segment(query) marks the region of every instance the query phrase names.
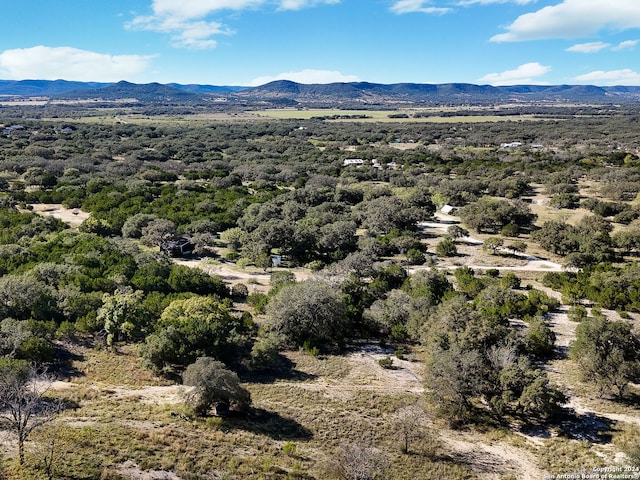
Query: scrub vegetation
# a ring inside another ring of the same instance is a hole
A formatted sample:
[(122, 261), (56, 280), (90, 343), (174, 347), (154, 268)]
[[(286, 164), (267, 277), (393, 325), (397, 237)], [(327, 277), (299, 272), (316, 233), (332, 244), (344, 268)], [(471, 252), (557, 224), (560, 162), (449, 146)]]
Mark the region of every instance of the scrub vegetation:
[[(279, 479), (539, 478), (616, 465), (638, 466), (640, 354), (640, 203), (640, 144), (634, 107), (591, 108), (581, 116), (575, 106), (554, 108), (552, 116), (493, 119), (494, 112), (469, 109), (410, 112), (305, 112), (305, 118), (259, 118), (254, 115), (144, 118), (125, 109), (89, 120), (35, 119), (15, 106), (0, 123), (23, 126), (0, 135), (0, 383), (0, 425), (8, 440), (0, 445), (0, 478), (12, 479), (64, 478)], [(188, 239), (188, 252), (165, 247), (178, 238)], [(25, 424), (16, 421), (16, 408), (29, 412)], [(446, 117), (448, 122), (422, 123), (418, 119)]]

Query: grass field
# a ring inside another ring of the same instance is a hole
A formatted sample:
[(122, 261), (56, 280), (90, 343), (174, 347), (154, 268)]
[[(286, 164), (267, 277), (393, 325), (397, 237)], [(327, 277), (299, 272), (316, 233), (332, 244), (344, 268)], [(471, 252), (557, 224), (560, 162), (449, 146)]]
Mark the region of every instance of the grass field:
[[(349, 110), (315, 109), (302, 110), (294, 109), (268, 109), (257, 111), (248, 112), (260, 117), (265, 117), (281, 119), (310, 119), (316, 117), (347, 116), (366, 116), (366, 118), (351, 118), (331, 120), (329, 121), (366, 122), (380, 122), (403, 123), (409, 122), (428, 123), (470, 123), (516, 121), (527, 120), (539, 120), (531, 115), (498, 116), (492, 115), (481, 115), (437, 116), (413, 118), (412, 114), (423, 110), (413, 110), (409, 111), (399, 110), (394, 111), (382, 110)], [(390, 118), (389, 115), (393, 115), (406, 113), (410, 118)], [(435, 113), (445, 111), (442, 109), (428, 110)]]

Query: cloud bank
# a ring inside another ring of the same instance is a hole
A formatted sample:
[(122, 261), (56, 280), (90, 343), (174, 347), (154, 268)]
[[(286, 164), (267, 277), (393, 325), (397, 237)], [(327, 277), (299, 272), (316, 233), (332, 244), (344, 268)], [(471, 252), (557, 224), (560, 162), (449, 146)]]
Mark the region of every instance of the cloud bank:
[(111, 55), (82, 50), (70, 47), (58, 47), (36, 46), (28, 48), (6, 50), (0, 53), (0, 78), (21, 80), (26, 79), (51, 80), (62, 79), (80, 81), (93, 81), (114, 82), (125, 79), (132, 79), (148, 69), (153, 56), (129, 55)]
[(558, 4), (545, 7), (535, 12), (523, 14), (507, 27), (507, 32), (493, 36), (490, 41), (497, 42), (509, 42), (555, 38), (580, 38), (605, 29), (611, 29), (621, 31), (640, 27), (640, 2), (627, 0), (565, 0)]
[(462, 0), (457, 3), (461, 6), (478, 5), (501, 4), (509, 3), (513, 3), (519, 5), (525, 5), (531, 3), (533, 3), (538, 0)]
[(596, 53), (607, 48), (611, 47), (611, 44), (602, 42), (591, 42), (587, 43), (577, 44), (565, 49), (569, 52), (584, 53)]
[(390, 7), (390, 11), (396, 14), (422, 13), (439, 15), (449, 13), (452, 9), (447, 8), (428, 6), (431, 2), (428, 0), (398, 0)]
[(480, 82), (497, 86), (531, 84), (543, 84), (547, 83), (535, 79), (542, 76), (551, 71), (551, 67), (542, 65), (536, 62), (533, 62), (521, 65), (515, 69), (502, 72), (503, 73), (491, 73), (477, 80)]
[(253, 79), (250, 83), (250, 86), (259, 86), (277, 80), (287, 80), (305, 84), (324, 84), (338, 82), (356, 82), (360, 80), (356, 75), (345, 75), (338, 71), (322, 70), (306, 69), (298, 72), (287, 72), (272, 76), (264, 76)]
[[(124, 25), (127, 29), (152, 31), (171, 35), (173, 46), (180, 48), (203, 49), (210, 49), (217, 47), (217, 42), (213, 37), (220, 35), (230, 35), (234, 33), (232, 29), (220, 22), (209, 19), (210, 16), (225, 11), (235, 12), (251, 9), (257, 9), (269, 3), (268, 0), (153, 0), (151, 7), (153, 15), (138, 16)], [(278, 10), (297, 10), (322, 4), (338, 4), (342, 0), (278, 0)]]
[(593, 42), (576, 44), (566, 49), (567, 52), (582, 53), (596, 53), (606, 49), (613, 51), (620, 51), (632, 49), (638, 44), (638, 40), (621, 41), (618, 45), (613, 45), (609, 43), (601, 42)]
[(590, 84), (594, 84), (607, 86), (620, 85), (631, 86), (640, 85), (640, 73), (634, 71), (630, 69), (622, 69), (620, 70), (604, 71), (600, 70), (581, 75), (575, 77), (576, 81)]

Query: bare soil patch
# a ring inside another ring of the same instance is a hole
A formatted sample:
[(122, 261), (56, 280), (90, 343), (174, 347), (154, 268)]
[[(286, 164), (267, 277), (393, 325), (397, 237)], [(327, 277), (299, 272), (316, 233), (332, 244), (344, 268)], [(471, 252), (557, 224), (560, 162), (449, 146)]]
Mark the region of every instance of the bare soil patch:
[(144, 471), (138, 465), (131, 461), (127, 461), (118, 468), (118, 473), (123, 476), (132, 480), (180, 480), (180, 477), (171, 472), (155, 470)]
[[(246, 284), (251, 292), (259, 292), (266, 293), (269, 289), (271, 273), (276, 269), (266, 271), (253, 267), (242, 268), (232, 263), (212, 263), (204, 259), (176, 259), (174, 263), (194, 268), (198, 268), (211, 275), (219, 276), (227, 285), (234, 285), (240, 283)], [(297, 281), (303, 281), (313, 276), (310, 272), (303, 269), (291, 269), (295, 276)]]
[[(491, 254), (482, 248), (485, 239), (492, 235), (474, 234), (458, 240), (456, 244), (458, 253), (455, 257), (438, 258), (438, 267), (449, 269), (455, 269), (462, 266), (467, 266), (476, 270), (483, 270), (492, 269), (521, 272), (536, 272), (559, 271), (563, 269), (562, 265), (553, 261), (526, 253), (513, 252), (504, 247), (495, 254)], [(437, 212), (435, 221), (427, 222), (420, 222), (419, 226), (428, 237), (424, 242), (428, 245), (428, 251), (434, 252), (436, 247), (451, 225), (459, 224), (459, 218)], [(412, 267), (409, 271), (414, 271), (432, 267)], [(509, 241), (504, 242), (508, 245)]]
[(509, 475), (522, 480), (538, 480), (544, 477), (545, 472), (537, 467), (537, 459), (530, 451), (501, 442), (487, 442), (480, 434), (448, 430), (440, 432), (440, 438), (449, 450), (456, 461), (469, 466), (473, 472), (483, 479), (502, 479)]
[[(347, 374), (340, 376), (321, 376), (308, 382), (297, 382), (293, 383), (279, 382), (279, 385), (292, 385), (311, 391), (320, 392), (327, 397), (342, 400), (348, 400), (359, 392), (364, 391), (372, 392), (383, 395), (393, 395), (405, 393), (419, 394), (424, 391), (419, 363), (393, 357), (393, 350), (374, 346), (363, 346), (341, 357), (344, 364), (343, 369)], [(387, 357), (393, 358), (392, 368), (384, 368), (379, 365), (379, 360)], [(302, 354), (292, 352), (288, 354), (294, 360)]]
[(59, 204), (31, 204), (32, 211), (40, 215), (49, 216), (56, 218), (68, 224), (72, 227), (77, 228), (85, 220), (90, 217), (90, 213), (77, 209), (68, 209)]

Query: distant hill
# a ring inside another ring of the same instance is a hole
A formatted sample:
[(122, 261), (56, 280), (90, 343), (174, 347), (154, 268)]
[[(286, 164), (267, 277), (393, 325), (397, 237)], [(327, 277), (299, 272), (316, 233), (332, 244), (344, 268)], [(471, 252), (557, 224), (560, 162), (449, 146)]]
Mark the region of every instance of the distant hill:
[(27, 96), (43, 96), (48, 97), (62, 94), (77, 90), (92, 90), (102, 88), (111, 84), (108, 83), (90, 82), (80, 82), (61, 80), (47, 81), (49, 80), (0, 80), (0, 95)]
[(136, 84), (124, 81), (121, 81), (98, 89), (92, 89), (76, 90), (57, 96), (61, 98), (78, 100), (87, 99), (99, 99), (107, 101), (112, 101), (132, 99), (145, 103), (200, 103), (201, 99), (199, 95), (188, 91), (182, 90), (172, 86), (164, 85), (158, 83), (142, 84)]
[(532, 85), (497, 86), (460, 83), (432, 84), (403, 83), (391, 84), (381, 84), (365, 82), (341, 82), (326, 84), (302, 84), (285, 80), (274, 81), (257, 87), (167, 84), (136, 84), (124, 81), (112, 83), (29, 80), (17, 81), (0, 80), (0, 95), (27, 96), (42, 96), (54, 99), (100, 99), (106, 101), (132, 99), (140, 103), (149, 103), (205, 105), (215, 102), (226, 107), (286, 106), (309, 107), (364, 108), (431, 105), (467, 105), (511, 102), (520, 103), (540, 102), (547, 103), (557, 103), (561, 102), (606, 104), (640, 101), (640, 86), (601, 87), (590, 85), (554, 85), (550, 86)]
[(235, 86), (183, 85), (174, 83), (163, 85), (158, 83), (144, 84), (136, 84), (124, 81), (115, 83), (83, 82), (60, 80), (51, 81), (47, 80), (0, 80), (0, 95), (23, 96), (34, 96), (55, 97), (72, 99), (101, 98), (107, 100), (126, 98), (133, 98), (146, 99), (150, 101), (161, 101), (180, 94), (173, 90), (197, 94), (209, 94), (213, 93), (220, 94), (240, 91), (246, 87)]
[(389, 84), (376, 84), (363, 82), (349, 83), (335, 83), (324, 85), (308, 85), (285, 81), (276, 81), (257, 87), (241, 91), (237, 95), (249, 98), (278, 99), (286, 98), (301, 103), (325, 101), (337, 102), (349, 100), (365, 104), (388, 103), (465, 104), (496, 102), (555, 102), (604, 103), (640, 100), (640, 87), (601, 87), (586, 85), (539, 86), (535, 85), (501, 86), (479, 85), (460, 83), (436, 84), (415, 84), (411, 83)]
[(217, 93), (221, 94), (242, 91), (248, 87), (236, 86), (218, 86), (208, 85), (190, 84), (184, 85), (173, 83), (167, 84), (167, 85), (178, 89), (194, 93), (204, 94), (209, 93)]

